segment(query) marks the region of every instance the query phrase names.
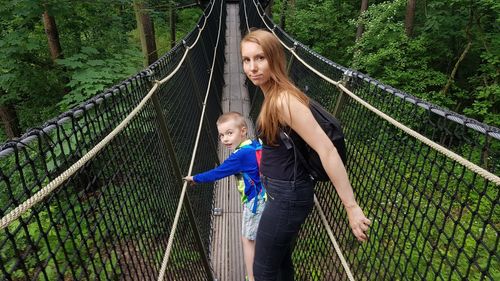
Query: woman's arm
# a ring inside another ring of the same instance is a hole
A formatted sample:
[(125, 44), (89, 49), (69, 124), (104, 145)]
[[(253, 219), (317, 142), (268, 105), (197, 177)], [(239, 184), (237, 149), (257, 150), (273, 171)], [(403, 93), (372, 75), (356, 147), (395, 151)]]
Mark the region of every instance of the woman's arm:
[(363, 241), (367, 239), (365, 232), (371, 223), (365, 216), (355, 199), (353, 191), (347, 173), (340, 157), (336, 149), (331, 141), (314, 118), (309, 108), (292, 96), (283, 94), (284, 98), (280, 100), (280, 105), (277, 107), (281, 109), (281, 119), (298, 134), (307, 144), (317, 152), (325, 169), (339, 196), (348, 214), (350, 225), (354, 233), (358, 240)]

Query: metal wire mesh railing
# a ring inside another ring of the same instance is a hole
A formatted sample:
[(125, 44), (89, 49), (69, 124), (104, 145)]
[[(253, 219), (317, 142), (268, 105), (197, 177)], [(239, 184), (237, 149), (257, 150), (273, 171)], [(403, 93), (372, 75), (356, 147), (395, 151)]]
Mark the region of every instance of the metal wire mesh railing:
[[(220, 94), (223, 86), (224, 36), (216, 33), (220, 24), (225, 22), (225, 7), (212, 1), (195, 29), (179, 44), (147, 69), (74, 109), (29, 132), (19, 139), (0, 145), (0, 280), (153, 280), (157, 278), (171, 232), (182, 184), (179, 175), (187, 173), (207, 90), (206, 112), (193, 168), (194, 173), (212, 168), (217, 164), (215, 120), (220, 113)], [(294, 40), (264, 16), (255, 0), (240, 1), (242, 31), (250, 27), (271, 27), (277, 35), (297, 56), (289, 52), (290, 74), (299, 87), (330, 110), (342, 121), (348, 145), (348, 171), (359, 203), (373, 221), (369, 243), (358, 244), (350, 233), (341, 203), (330, 184), (320, 184), (316, 187), (317, 207), (303, 227), (294, 252), (297, 280), (344, 280), (348, 277), (340, 259), (333, 249), (329, 228), (337, 240), (354, 278), (360, 280), (496, 280), (500, 276), (499, 237), (499, 185), (411, 136), (346, 94), (351, 92), (400, 122), (497, 177), (499, 173), (500, 130), (434, 106), (384, 85), (364, 75), (332, 63)], [(213, 194), (209, 184), (188, 189), (187, 203), (182, 209), (165, 276), (170, 280), (206, 280), (210, 278), (210, 269), (203, 257), (210, 253), (211, 217)], [(14, 219), (4, 220), (20, 205), (33, 197), (104, 139), (140, 104), (153, 85), (159, 89), (139, 112), (108, 144), (59, 186)], [(253, 103), (252, 116), (256, 116), (262, 97), (249, 83), (249, 90)], [(341, 82), (347, 90), (342, 91), (327, 79)], [(156, 82), (175, 72), (173, 76), (161, 85)], [(318, 77), (311, 67), (329, 78)], [(217, 64), (211, 71), (213, 55)]]
[[(0, 280), (153, 280), (157, 278), (169, 236), (182, 184), (179, 174), (187, 173), (206, 89), (210, 85), (206, 119), (200, 138), (203, 153), (198, 154), (194, 170), (205, 170), (217, 164), (215, 120), (220, 113), (220, 94), (223, 84), (223, 57), (224, 37), (217, 34), (221, 18), (225, 22), (225, 11), (220, 2), (214, 5), (211, 1), (195, 29), (184, 38), (184, 42), (175, 47), (147, 69), (74, 109), (48, 122), (40, 128), (31, 130), (20, 139), (3, 144), (0, 148), (0, 214), (3, 222), (0, 231)], [(207, 261), (203, 259), (209, 251), (211, 230), (210, 219), (213, 200), (213, 189), (200, 187), (188, 191), (187, 200), (197, 208), (183, 207), (171, 258), (166, 270), (169, 280), (205, 280), (212, 274)], [(115, 129), (143, 99), (155, 81), (170, 75), (182, 61), (180, 68), (167, 82), (161, 84), (139, 113), (93, 157), (55, 189), (16, 217), (10, 216), (20, 204), (39, 195), (43, 188), (85, 155)], [(217, 63), (211, 76), (212, 59), (216, 53)], [(167, 152), (174, 149), (175, 154)]]
[[(319, 214), (319, 207), (325, 212), (326, 219), (341, 247), (343, 253), (356, 280), (497, 280), (500, 275), (499, 233), (500, 223), (499, 187), (498, 178), (500, 169), (500, 130), (430, 104), (378, 82), (365, 75), (338, 65), (320, 56), (293, 39), (266, 17), (262, 8), (255, 0), (240, 1), (241, 30), (243, 34), (251, 27), (271, 29), (295, 55), (288, 51), (290, 75), (297, 85), (337, 116), (342, 123), (348, 147), (348, 172), (359, 203), (373, 222), (368, 243), (358, 244), (349, 229), (341, 203), (330, 184), (317, 184), (316, 193), (319, 204), (302, 229), (294, 252), (297, 280), (344, 280), (348, 278), (334, 250)], [(448, 152), (439, 151), (410, 135), (348, 95), (347, 90), (384, 113), (434, 142)], [(263, 96), (249, 83), (249, 91), (253, 101), (252, 114), (255, 119)], [(463, 163), (477, 167), (489, 175), (485, 177), (474, 169), (467, 168)], [(464, 157), (460, 162), (447, 157), (454, 153)], [(312, 69), (319, 71), (326, 79), (317, 75)]]

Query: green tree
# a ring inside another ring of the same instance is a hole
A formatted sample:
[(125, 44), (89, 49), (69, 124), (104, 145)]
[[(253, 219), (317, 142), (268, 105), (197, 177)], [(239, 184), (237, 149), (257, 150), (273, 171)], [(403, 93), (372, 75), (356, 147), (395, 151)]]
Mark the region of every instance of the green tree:
[(427, 51), (431, 46), (431, 42), (427, 36), (420, 36), (410, 40), (405, 33), (404, 21), (406, 1), (400, 0), (371, 6), (363, 17), (365, 31), (363, 35), (350, 50), (354, 55), (352, 63), (352, 67), (396, 88), (413, 94), (420, 93), (420, 97), (439, 104), (451, 105), (453, 101), (436, 95), (441, 89), (446, 80), (446, 75), (433, 69), (434, 62), (434, 56)]
[(42, 16), (44, 9), (38, 1), (18, 1), (11, 3), (3, 0), (0, 4), (0, 35), (0, 105), (10, 109), (13, 114), (19, 118), (19, 127), (23, 129), (42, 122), (54, 114), (53, 106), (62, 95), (63, 84), (61, 80), (61, 69), (54, 66), (51, 60), (42, 22)]
[[(293, 5), (288, 2), (286, 14), (286, 31), (294, 36), (294, 38), (316, 51), (338, 63), (345, 65), (349, 63), (352, 55), (346, 52), (347, 48), (352, 45), (355, 40), (356, 32), (356, 28), (349, 23), (349, 20), (359, 15), (359, 1), (322, 1), (318, 0), (312, 1), (296, 0)], [(275, 9), (283, 6), (282, 0), (274, 2)], [(277, 17), (281, 14), (279, 11), (274, 11), (274, 15)], [(279, 18), (275, 18), (275, 22), (279, 22)]]
[[(500, 4), (493, 0), (409, 1), (404, 0), (386, 1), (369, 1), (368, 9), (360, 16), (359, 1), (315, 1), (296, 0), (294, 5), (289, 5), (286, 14), (286, 31), (299, 41), (333, 61), (345, 66), (356, 69), (384, 83), (433, 103), (450, 109), (495, 126), (500, 126), (500, 90), (498, 84), (500, 53)], [(275, 1), (274, 9), (275, 23), (281, 20), (275, 15), (280, 15), (283, 0)], [(359, 27), (363, 27), (363, 33), (359, 32)]]
[[(112, 1), (98, 0), (94, 1), (74, 0), (26, 0), (14, 1), (0, 0), (0, 106), (3, 126), (0, 130), (0, 140), (4, 140), (8, 131), (10, 137), (18, 136), (26, 129), (40, 125), (47, 120), (87, 100), (101, 91), (119, 82), (136, 73), (143, 67), (141, 49), (133, 7), (133, 0)], [(202, 12), (199, 7), (180, 10), (177, 19), (177, 36), (180, 38), (193, 29)], [(165, 28), (166, 10), (149, 9), (154, 25)], [(169, 33), (159, 31), (155, 36), (162, 54), (170, 49)], [(54, 63), (52, 58), (58, 58)]]
[(403, 26), (406, 1), (400, 0), (371, 6), (363, 20), (367, 26), (367, 31), (351, 50), (355, 55), (352, 63), (353, 67), (358, 69), (377, 79), (416, 96), (458, 112), (463, 113), (495, 126), (500, 126), (498, 111), (500, 96), (498, 84), (499, 56), (498, 49), (499, 37), (498, 16), (500, 12), (500, 6), (488, 0), (471, 2), (463, 0), (447, 1), (435, 1), (428, 4), (417, 6), (415, 22), (412, 34), (414, 38), (408, 38), (408, 25)]
[[(364, 26), (363, 26), (362, 22), (359, 22), (357, 27), (356, 38), (357, 39), (359, 39), (362, 35), (364, 30)], [(368, 0), (362, 0), (361, 3), (360, 12), (360, 16), (367, 10), (368, 6)]]

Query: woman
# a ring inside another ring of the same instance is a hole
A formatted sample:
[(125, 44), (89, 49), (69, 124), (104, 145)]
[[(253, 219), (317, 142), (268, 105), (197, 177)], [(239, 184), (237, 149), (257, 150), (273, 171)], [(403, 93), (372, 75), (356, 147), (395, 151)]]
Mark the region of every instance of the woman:
[(291, 259), (294, 241), (299, 230), (313, 206), (314, 183), (300, 163), (295, 160), (293, 149), (287, 149), (279, 137), (281, 131), (286, 132), (299, 148), (305, 142), (317, 152), (347, 212), (350, 225), (354, 234), (359, 241), (367, 240), (366, 232), (371, 222), (365, 216), (355, 199), (347, 174), (340, 157), (332, 143), (314, 118), (308, 106), (308, 98), (289, 79), (286, 73), (284, 50), (277, 38), (270, 32), (263, 30), (253, 30), (241, 40), (241, 52), (244, 72), (251, 81), (263, 91), (264, 99), (257, 123), (260, 138), (264, 141), (260, 170), (268, 193), (268, 202), (261, 219), (257, 233), (254, 266), (255, 281), (274, 280), (294, 280), (294, 271)]

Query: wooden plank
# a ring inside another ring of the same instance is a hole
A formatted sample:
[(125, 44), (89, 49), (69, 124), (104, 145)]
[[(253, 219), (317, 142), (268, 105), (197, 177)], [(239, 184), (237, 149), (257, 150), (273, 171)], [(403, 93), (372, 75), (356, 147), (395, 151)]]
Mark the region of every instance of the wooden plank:
[[(218, 281), (235, 281), (244, 280), (245, 270), (241, 240), (241, 227), (242, 207), (240, 199), (240, 195), (236, 187), (236, 181), (234, 177), (230, 177), (217, 182), (214, 193), (216, 208), (222, 208), (222, 216), (213, 216), (214, 224), (213, 235), (211, 258), (214, 275)], [(228, 59), (225, 66), (224, 77), (226, 84), (223, 90), (222, 101), (222, 108), (224, 112), (231, 111), (239, 111), (247, 117), (249, 111), (249, 101), (248, 94), (243, 86), (244, 78), (242, 71), (239, 49), (239, 43), (241, 39), (239, 28), (238, 4), (227, 4), (227, 11), (228, 11), (226, 23), (227, 28), (226, 35), (226, 56)], [(221, 161), (227, 158), (230, 152), (223, 146), (219, 146), (218, 154)], [(249, 137), (253, 137), (253, 125), (248, 118), (247, 119), (250, 134)]]

